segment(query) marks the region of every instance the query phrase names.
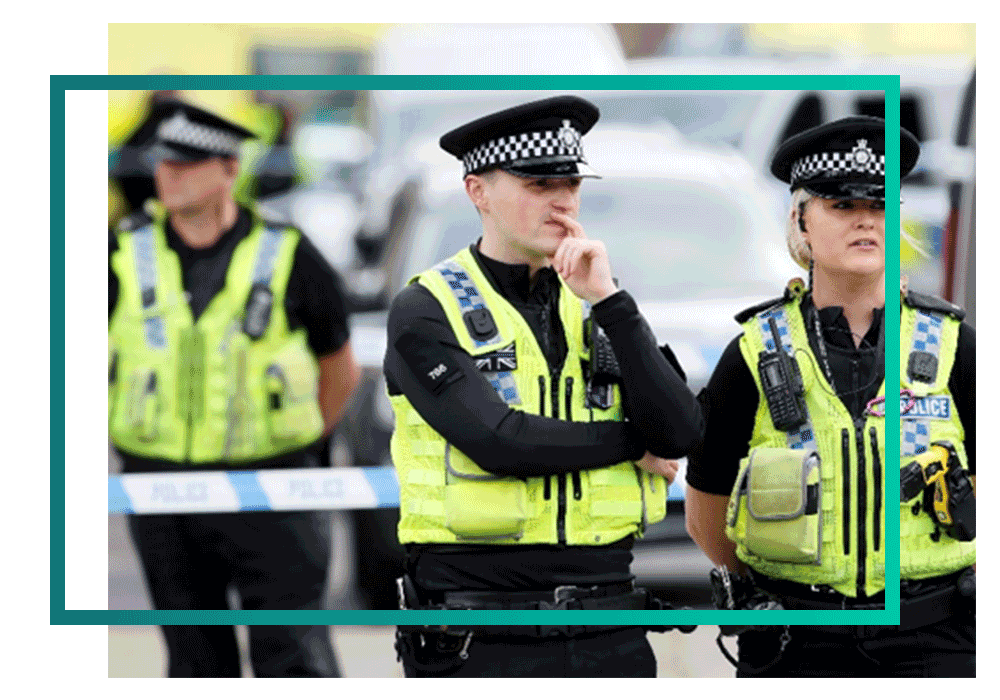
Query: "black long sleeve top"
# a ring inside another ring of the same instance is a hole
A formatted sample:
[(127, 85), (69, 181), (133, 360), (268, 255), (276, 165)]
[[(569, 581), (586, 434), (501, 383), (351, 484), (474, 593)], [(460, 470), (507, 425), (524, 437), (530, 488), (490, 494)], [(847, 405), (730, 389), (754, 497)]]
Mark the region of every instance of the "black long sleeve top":
[[(629, 422), (570, 422), (526, 413), (506, 404), (477, 369), (474, 360), (460, 346), (440, 304), (426, 288), (413, 283), (397, 296), (389, 313), (387, 350), (384, 367), (390, 395), (404, 393), (423, 418), (440, 434), (488, 472), (506, 476), (543, 476), (639, 459), (646, 449), (660, 457), (683, 457), (702, 434), (701, 410), (668, 346), (657, 348), (655, 337), (630, 295), (623, 289), (593, 307), (595, 322), (605, 330), (621, 368), (624, 409)], [(558, 310), (560, 284), (552, 268), (541, 269), (534, 285), (530, 286), (527, 265), (509, 265), (484, 257), (473, 245), (472, 252), (494, 288), (519, 310), (536, 336), (552, 371), (562, 367), (567, 350)], [(429, 380), (423, 368), (434, 368), (443, 363), (449, 372), (436, 380)]]
[[(669, 347), (658, 348), (655, 337), (628, 292), (621, 290), (593, 306), (594, 321), (606, 332), (621, 369), (621, 382), (626, 422), (571, 422), (526, 413), (503, 402), (459, 343), (440, 304), (426, 288), (412, 283), (396, 297), (389, 312), (387, 349), (384, 366), (389, 394), (404, 394), (429, 425), (488, 472), (507, 476), (547, 476), (639, 459), (646, 450), (663, 457), (681, 457), (700, 439), (703, 423), (700, 407)], [(408, 569), (420, 587), (427, 592), (458, 589), (545, 590), (557, 585), (595, 585), (628, 579), (632, 538), (601, 547), (545, 545), (408, 545)], [(564, 362), (568, 348), (558, 312), (560, 284), (552, 268), (541, 269), (532, 285), (528, 265), (509, 265), (485, 257), (474, 244), (470, 251), (493, 287), (521, 313), (538, 341), (550, 368), (558, 371)], [(424, 369), (442, 365), (448, 368), (446, 375), (430, 381)]]

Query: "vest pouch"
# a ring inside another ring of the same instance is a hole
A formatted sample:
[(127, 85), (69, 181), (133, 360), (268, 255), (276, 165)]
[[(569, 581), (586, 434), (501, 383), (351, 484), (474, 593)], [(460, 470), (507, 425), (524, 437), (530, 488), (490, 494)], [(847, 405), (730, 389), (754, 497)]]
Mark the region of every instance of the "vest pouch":
[(450, 443), (445, 446), (445, 460), (447, 472), (445, 488), (445, 526), (461, 540), (519, 539), (523, 534), (528, 517), (527, 486), (523, 480), (510, 477), (498, 477), (480, 469), (470, 460), (452, 447)]
[(802, 564), (819, 564), (821, 556), (820, 481), (820, 460), (817, 452), (800, 449), (762, 447), (754, 449), (741, 466), (741, 473), (734, 491), (735, 506), (731, 498), (730, 518), (743, 519), (742, 544), (750, 552), (766, 560)]
[(134, 437), (143, 442), (152, 442), (157, 438), (159, 430), (160, 401), (157, 376), (155, 370), (148, 369), (138, 371), (131, 376), (125, 408), (127, 429)]
[(322, 433), (323, 421), (318, 404), (318, 378), (311, 356), (293, 344), (285, 348), (266, 369), (263, 376), (264, 392), (266, 398), (268, 427), (272, 442), (279, 447), (284, 443), (299, 443), (316, 438)]

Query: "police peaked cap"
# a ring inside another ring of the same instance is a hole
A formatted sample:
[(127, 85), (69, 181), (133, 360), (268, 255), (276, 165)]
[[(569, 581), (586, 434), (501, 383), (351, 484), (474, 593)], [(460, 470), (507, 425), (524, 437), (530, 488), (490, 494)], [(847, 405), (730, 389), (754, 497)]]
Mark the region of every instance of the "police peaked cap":
[[(789, 184), (791, 192), (800, 187), (815, 196), (830, 199), (860, 199), (885, 200), (885, 120), (875, 117), (851, 116), (806, 130), (789, 138), (779, 146), (771, 164), (771, 173), (780, 180)], [(918, 140), (907, 129), (900, 128), (900, 179), (909, 173), (916, 164), (920, 149)]]
[(499, 169), (521, 177), (555, 178), (572, 177), (599, 177), (588, 166), (583, 155), (581, 139), (599, 119), (599, 109), (587, 100), (574, 96), (557, 96), (520, 105), (485, 116), (455, 129), (440, 138), (440, 147), (464, 162), (464, 176)]
[(149, 155), (154, 161), (171, 160), (192, 162), (218, 156), (225, 157), (234, 157), (238, 155), (241, 141), (256, 138), (255, 134), (240, 126), (203, 109), (181, 101), (165, 100), (154, 107), (152, 117), (156, 122), (155, 135), (150, 147)]

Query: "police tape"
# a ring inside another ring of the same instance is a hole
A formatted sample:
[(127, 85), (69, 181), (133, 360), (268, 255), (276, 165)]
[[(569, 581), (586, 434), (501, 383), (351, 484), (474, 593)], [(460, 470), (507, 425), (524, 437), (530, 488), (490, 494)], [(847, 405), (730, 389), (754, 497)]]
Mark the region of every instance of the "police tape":
[[(109, 514), (162, 514), (321, 510), (346, 510), (391, 508), (399, 506), (399, 488), (394, 467), (389, 466), (353, 467), (278, 469), (252, 471), (222, 471), (137, 473), (109, 477), (108, 496)], [(683, 500), (683, 490), (675, 480), (668, 493), (668, 500)]]

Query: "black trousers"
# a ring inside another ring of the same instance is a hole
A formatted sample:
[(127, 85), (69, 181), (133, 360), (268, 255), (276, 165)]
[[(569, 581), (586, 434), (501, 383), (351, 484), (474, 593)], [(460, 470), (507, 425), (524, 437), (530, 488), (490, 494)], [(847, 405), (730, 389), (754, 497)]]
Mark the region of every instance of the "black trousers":
[(463, 662), (456, 659), (456, 664), (447, 670), (435, 672), (419, 669), (404, 659), (403, 664), (406, 677), (619, 677), (656, 677), (656, 660), (643, 628), (626, 628), (570, 638), (538, 638), (474, 634), (468, 648), (468, 659)]
[[(791, 639), (779, 661), (766, 670), (755, 672), (739, 671), (736, 677), (976, 677), (975, 616), (968, 615), (953, 618), (937, 624), (903, 632), (891, 630), (869, 636), (858, 633), (858, 628), (844, 626), (842, 635), (796, 626), (789, 627)], [(782, 627), (774, 630), (748, 631), (739, 636), (739, 661), (757, 668), (764, 667), (778, 656)]]
[[(253, 512), (234, 514), (129, 516), (129, 528), (140, 558), (155, 609), (227, 610), (227, 589), (234, 586), (243, 609), (320, 609), (323, 604), (331, 545), (331, 517), (329, 513), (298, 512)], [(336, 677), (340, 676), (327, 626), (250, 626), (250, 661), (256, 677)], [(168, 675), (172, 677), (240, 677), (240, 662), (234, 627), (228, 626), (162, 626), (169, 655)]]

